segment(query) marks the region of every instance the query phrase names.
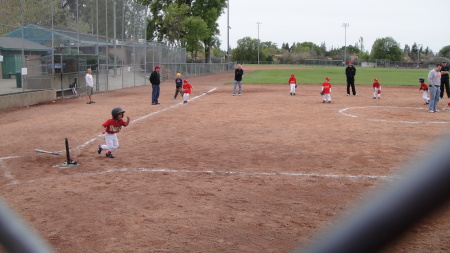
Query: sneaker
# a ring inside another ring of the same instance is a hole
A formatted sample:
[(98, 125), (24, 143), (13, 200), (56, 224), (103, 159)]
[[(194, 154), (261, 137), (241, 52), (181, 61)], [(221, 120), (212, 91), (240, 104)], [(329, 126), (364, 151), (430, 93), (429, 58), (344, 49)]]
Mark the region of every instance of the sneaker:
[(90, 103), (95, 103), (95, 101), (90, 101)]
[(350, 96), (350, 94), (347, 94), (347, 96)]
[(101, 153), (103, 149), (102, 150), (101, 145), (99, 145), (98, 148), (98, 154), (102, 154)]
[(434, 112), (440, 112), (440, 110), (436, 110), (438, 109), (434, 110)]
[(235, 96), (234, 92), (232, 95)]
[(238, 94), (240, 96), (243, 94)]
[(381, 97), (378, 97), (378, 99), (381, 99)]
[(87, 104), (91, 104), (91, 102), (87, 102)]
[(376, 97), (373, 97), (373, 99), (376, 99)]
[(331, 101), (328, 101), (328, 103), (331, 103)]
[(354, 94), (353, 96), (358, 96), (358, 94)]
[(115, 157), (112, 153), (107, 152), (109, 153), (106, 153), (106, 157), (112, 158), (116, 158)]
[(432, 113), (436, 112), (433, 110), (428, 111), (431, 113)]
[(291, 96), (294, 94), (290, 93)]
[(327, 101), (323, 100), (323, 104), (324, 103)]
[(187, 103), (189, 101), (185, 101), (182, 103)]
[(294, 92), (293, 95), (296, 95)]

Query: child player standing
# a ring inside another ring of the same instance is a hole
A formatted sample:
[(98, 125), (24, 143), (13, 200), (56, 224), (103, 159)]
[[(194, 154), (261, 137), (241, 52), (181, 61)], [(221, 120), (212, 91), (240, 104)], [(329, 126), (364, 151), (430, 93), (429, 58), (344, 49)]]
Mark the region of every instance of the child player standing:
[(376, 99), (378, 96), (378, 99), (381, 99), (381, 87), (380, 83), (379, 83), (377, 78), (374, 79), (373, 88), (374, 88), (373, 95), (373, 99)]
[(322, 92), (324, 93), (323, 96), (323, 103), (325, 103), (328, 99), (328, 103), (331, 103), (331, 90), (332, 86), (330, 82), (330, 78), (328, 77), (326, 77), (326, 81), (322, 84)]
[(181, 74), (179, 73), (176, 74), (177, 78), (175, 80), (176, 87), (175, 94), (173, 99), (175, 100), (177, 98), (178, 94), (179, 92), (181, 96), (183, 96), (182, 89), (183, 80), (179, 77), (181, 77)]
[(185, 78), (184, 83), (182, 88), (184, 93), (183, 95), (184, 101), (185, 104), (186, 102), (187, 104), (188, 100), (190, 94), (193, 90), (193, 88), (191, 84), (189, 84), (189, 83)]
[(116, 134), (121, 130), (122, 126), (127, 127), (130, 122), (130, 117), (127, 117), (127, 123), (123, 119), (125, 111), (121, 107), (117, 107), (112, 110), (111, 115), (112, 113), (112, 118), (108, 120), (102, 124), (102, 134), (104, 134), (106, 145), (99, 145), (98, 150), (98, 154), (101, 154), (102, 150), (107, 149), (106, 157), (115, 158), (115, 157), (112, 153), (119, 147), (119, 143)]
[(428, 86), (424, 81), (426, 80), (423, 78), (419, 78), (420, 86), (419, 91), (421, 90), (423, 91), (422, 98), (424, 99), (425, 103), (425, 105), (429, 104), (428, 91)]
[(297, 85), (296, 83), (296, 79), (294, 75), (295, 74), (291, 74), (291, 77), (290, 77), (288, 82), (290, 86), (290, 93), (291, 97), (293, 95), (295, 95), (295, 91), (297, 91), (295, 89)]

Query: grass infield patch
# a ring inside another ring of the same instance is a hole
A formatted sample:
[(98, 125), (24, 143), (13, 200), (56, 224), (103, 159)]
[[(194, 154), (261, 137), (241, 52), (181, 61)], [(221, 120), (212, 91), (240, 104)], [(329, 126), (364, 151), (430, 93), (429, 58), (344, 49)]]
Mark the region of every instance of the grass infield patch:
[[(244, 71), (243, 82), (245, 84), (288, 84), (289, 77), (293, 74), (295, 75), (298, 84), (321, 84), (325, 81), (325, 77), (330, 77), (332, 84), (346, 84), (345, 67), (314, 67), (310, 69), (272, 69), (256, 70), (245, 74), (245, 66), (243, 66)], [(427, 81), (427, 76), (430, 70), (426, 69), (396, 69), (374, 68), (367, 68), (357, 67), (357, 72), (355, 78), (355, 84), (360, 85), (372, 85), (374, 78), (378, 78), (381, 85), (394, 85), (419, 86), (418, 78), (423, 77)]]

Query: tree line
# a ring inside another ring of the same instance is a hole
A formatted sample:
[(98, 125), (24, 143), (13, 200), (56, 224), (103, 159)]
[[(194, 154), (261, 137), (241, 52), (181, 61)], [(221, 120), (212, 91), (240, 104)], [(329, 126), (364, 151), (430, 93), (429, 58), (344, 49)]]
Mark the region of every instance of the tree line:
[(347, 58), (356, 58), (362, 60), (379, 59), (392, 61), (421, 62), (436, 56), (450, 58), (450, 45), (443, 47), (439, 52), (435, 53), (427, 47), (414, 43), (411, 47), (407, 44), (402, 49), (397, 41), (391, 37), (380, 38), (375, 41), (370, 51), (364, 50), (364, 41), (361, 36), (357, 44), (344, 47), (327, 49), (325, 42), (321, 43), (320, 45), (310, 42), (292, 43), (290, 46), (289, 43), (283, 43), (279, 48), (275, 43), (269, 42), (264, 42), (248, 37), (246, 37), (238, 40), (236, 48), (232, 50), (232, 60), (238, 62), (256, 62), (257, 60), (270, 62), (277, 61), (285, 63), (294, 62), (292, 63), (301, 62), (307, 59), (327, 59), (340, 60), (344, 59), (344, 55), (347, 54)]

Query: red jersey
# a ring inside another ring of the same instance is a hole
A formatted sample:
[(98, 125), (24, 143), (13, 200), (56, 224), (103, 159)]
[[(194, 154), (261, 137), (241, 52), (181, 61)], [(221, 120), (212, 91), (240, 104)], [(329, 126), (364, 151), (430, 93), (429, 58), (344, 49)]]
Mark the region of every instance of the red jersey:
[(322, 85), (324, 93), (327, 94), (331, 93), (331, 90), (332, 86), (330, 82), (324, 82)]
[(380, 83), (376, 81), (376, 82), (373, 83), (373, 88), (380, 88)]
[(112, 119), (107, 120), (106, 122), (101, 125), (104, 127), (105, 127), (105, 130), (108, 134), (112, 134), (117, 133), (121, 130), (122, 126), (126, 126), (126, 122), (122, 120), (118, 121), (112, 118)]
[(192, 85), (188, 83), (184, 83), (182, 88), (184, 91), (184, 93), (190, 94), (193, 87), (192, 86)]
[(425, 83), (421, 83), (420, 90), (422, 90), (427, 91), (428, 89), (428, 85)]
[(296, 78), (294, 77), (290, 77), (289, 82), (289, 84), (296, 84)]

